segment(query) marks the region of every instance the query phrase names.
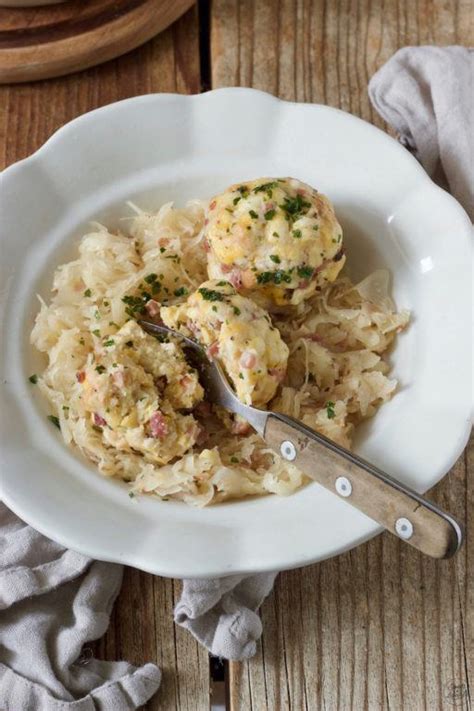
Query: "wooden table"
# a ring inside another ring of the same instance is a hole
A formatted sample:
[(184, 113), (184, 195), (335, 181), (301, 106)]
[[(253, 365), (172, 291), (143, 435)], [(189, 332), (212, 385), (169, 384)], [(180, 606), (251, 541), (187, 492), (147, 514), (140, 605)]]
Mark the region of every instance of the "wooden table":
[[(328, 562), (282, 574), (261, 612), (265, 632), (256, 657), (247, 663), (231, 663), (227, 671), (231, 711), (298, 711), (384, 709), (413, 711), (470, 708), (469, 678), (472, 674), (474, 534), (473, 497), (474, 440), (433, 494), (433, 498), (467, 524), (467, 543), (454, 560), (438, 563), (425, 559), (387, 534)], [(244, 0), (215, 0), (192, 9), (170, 29), (140, 49), (97, 68), (57, 80), (0, 88), (0, 168), (24, 157), (40, 146), (56, 128), (83, 112), (119, 99), (150, 92), (196, 93), (203, 89), (233, 85), (253, 86), (291, 100), (321, 102), (344, 109), (384, 127), (369, 103), (366, 84), (373, 73), (402, 45), (433, 44), (472, 44), (470, 0)], [(181, 584), (128, 569), (107, 636), (97, 644), (97, 653), (105, 659), (125, 658), (137, 664), (155, 660), (163, 670), (162, 688), (145, 709), (149, 711), (199, 711), (210, 708), (209, 657), (186, 632), (172, 624), (172, 612)]]

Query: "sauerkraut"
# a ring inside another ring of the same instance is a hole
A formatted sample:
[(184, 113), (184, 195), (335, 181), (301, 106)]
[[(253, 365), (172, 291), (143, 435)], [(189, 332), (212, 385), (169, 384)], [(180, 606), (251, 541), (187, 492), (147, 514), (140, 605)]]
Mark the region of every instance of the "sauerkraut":
[[(192, 200), (183, 210), (166, 203), (156, 214), (137, 211), (122, 233), (112, 232), (98, 223), (82, 238), (77, 259), (56, 269), (50, 303), (40, 298), (41, 306), (30, 338), (34, 346), (48, 357), (47, 366), (37, 381), (67, 444), (77, 447), (103, 474), (130, 482), (131, 494), (141, 492), (200, 506), (229, 499), (271, 493), (286, 496), (305, 484), (306, 476), (267, 447), (264, 440), (227, 414), (207, 404), (195, 373), (186, 362), (178, 342), (161, 342), (144, 333), (134, 319), (145, 311), (153, 317), (165, 306), (182, 315), (188, 296), (208, 280), (206, 243), (203, 238), (208, 204)], [(397, 313), (388, 293), (388, 273), (379, 270), (355, 286), (344, 274), (326, 286), (320, 286), (308, 300), (269, 315), (268, 320), (281, 336), (285, 359), (289, 352), (286, 374), (278, 377), (278, 390), (266, 407), (294, 416), (342, 445), (350, 447), (354, 427), (394, 395), (397, 382), (388, 377), (389, 366), (383, 357), (398, 332), (408, 324), (408, 312)]]

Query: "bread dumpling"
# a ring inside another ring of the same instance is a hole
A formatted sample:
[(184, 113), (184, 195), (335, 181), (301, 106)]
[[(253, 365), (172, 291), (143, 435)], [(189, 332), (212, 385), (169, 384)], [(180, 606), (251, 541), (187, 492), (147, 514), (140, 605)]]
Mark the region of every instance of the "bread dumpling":
[(208, 274), (211, 279), (226, 279), (239, 291), (248, 292), (265, 307), (273, 305), (297, 305), (313, 294), (317, 287), (335, 280), (344, 265), (345, 259), (342, 241), (342, 231), (329, 200), (308, 185), (292, 178), (262, 178), (234, 185), (210, 201), (206, 229), (206, 247), (208, 251)]

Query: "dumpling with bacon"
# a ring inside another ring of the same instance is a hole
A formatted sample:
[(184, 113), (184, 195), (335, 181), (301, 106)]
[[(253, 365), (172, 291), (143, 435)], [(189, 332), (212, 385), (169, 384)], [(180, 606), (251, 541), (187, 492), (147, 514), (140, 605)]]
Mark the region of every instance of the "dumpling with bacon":
[(249, 292), (265, 307), (290, 305), (297, 305), (313, 294), (316, 289), (336, 279), (345, 262), (342, 231), (330, 201), (310, 186), (293, 178), (261, 178), (253, 181), (235, 184), (209, 202), (205, 236), (208, 253), (208, 273), (210, 278), (229, 280), (238, 291)]
[(218, 359), (232, 382), (238, 396), (245, 404), (261, 406), (267, 403), (275, 394), (278, 386), (285, 376), (289, 351), (267, 313), (253, 301), (239, 294), (229, 281), (221, 280), (211, 280), (203, 284), (181, 304), (161, 308), (161, 318), (167, 326), (194, 338), (206, 347), (209, 355)]

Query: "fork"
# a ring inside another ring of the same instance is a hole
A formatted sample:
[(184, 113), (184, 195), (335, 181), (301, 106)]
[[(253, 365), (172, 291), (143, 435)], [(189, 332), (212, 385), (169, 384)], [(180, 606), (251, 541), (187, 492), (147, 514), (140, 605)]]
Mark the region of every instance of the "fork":
[(309, 477), (365, 514), (389, 531), (425, 554), (437, 558), (449, 558), (460, 548), (463, 538), (462, 527), (454, 518), (407, 486), (393, 478), (378, 468), (308, 427), (298, 420), (277, 412), (268, 411), (246, 405), (240, 401), (232, 388), (222, 367), (217, 360), (209, 358), (204, 348), (200, 344), (178, 332), (142, 318), (138, 323), (148, 333), (162, 338), (170, 336), (180, 339), (187, 360), (197, 371), (208, 402), (218, 405), (244, 418), (276, 453), (284, 459), (297, 467)]

